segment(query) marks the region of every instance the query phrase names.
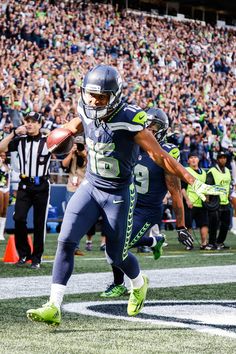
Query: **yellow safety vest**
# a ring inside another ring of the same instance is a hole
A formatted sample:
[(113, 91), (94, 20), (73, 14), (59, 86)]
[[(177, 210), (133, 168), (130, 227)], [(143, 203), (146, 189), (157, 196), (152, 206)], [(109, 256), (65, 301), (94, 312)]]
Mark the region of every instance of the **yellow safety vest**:
[[(186, 192), (188, 197), (195, 208), (196, 207), (201, 207), (203, 206), (202, 201), (199, 197), (193, 190), (192, 186), (188, 184)], [(195, 170), (190, 167), (186, 167), (186, 171), (187, 169), (189, 173), (197, 179), (205, 183), (206, 181), (206, 173), (204, 170), (200, 170), (203, 172), (200, 174), (195, 171)]]
[(229, 170), (226, 166), (225, 168), (225, 172), (223, 172), (219, 170), (215, 167), (212, 167), (208, 172), (208, 173), (212, 173), (214, 180), (215, 184), (223, 187), (226, 189), (227, 193), (226, 195), (220, 195), (220, 204), (223, 205), (227, 205), (229, 202), (229, 196), (231, 180), (231, 175)]

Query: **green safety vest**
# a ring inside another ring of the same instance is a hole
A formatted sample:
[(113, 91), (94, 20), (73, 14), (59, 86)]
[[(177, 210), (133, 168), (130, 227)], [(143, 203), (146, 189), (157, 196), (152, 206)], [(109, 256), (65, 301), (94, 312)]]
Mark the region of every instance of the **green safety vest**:
[(212, 167), (208, 172), (208, 173), (212, 173), (214, 180), (215, 184), (223, 187), (226, 189), (227, 193), (226, 195), (220, 195), (220, 204), (223, 205), (227, 205), (229, 202), (229, 196), (231, 180), (231, 175), (229, 170), (226, 166), (225, 168), (225, 172), (219, 171), (216, 167)]
[[(194, 207), (202, 207), (202, 201), (199, 197), (193, 190), (192, 186), (188, 184), (186, 192), (188, 197), (190, 200)], [(186, 167), (186, 171), (187, 169), (189, 173), (197, 179), (205, 183), (206, 181), (206, 173), (203, 169), (201, 174), (198, 173), (190, 167)]]

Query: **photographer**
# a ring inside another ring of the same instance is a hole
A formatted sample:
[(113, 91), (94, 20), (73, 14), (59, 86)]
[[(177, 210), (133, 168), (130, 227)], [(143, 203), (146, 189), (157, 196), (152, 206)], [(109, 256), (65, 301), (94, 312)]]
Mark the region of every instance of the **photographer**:
[(71, 197), (74, 193), (82, 181), (83, 181), (86, 169), (87, 159), (87, 153), (85, 148), (84, 139), (82, 136), (78, 136), (76, 139), (74, 144), (71, 150), (67, 156), (63, 159), (62, 164), (63, 168), (64, 168), (68, 171), (69, 175), (67, 185), (66, 199), (66, 203), (67, 205)]
[[(19, 186), (16, 199), (14, 219), (15, 221), (15, 238), (16, 248), (19, 255), (19, 259), (16, 265), (23, 266), (28, 260), (32, 260), (31, 269), (40, 269), (41, 259), (44, 249), (44, 241), (45, 237), (47, 213), (49, 197), (49, 191), (50, 187), (48, 171), (51, 155), (47, 148), (46, 141), (46, 137), (42, 136), (40, 132), (42, 125), (42, 118), (41, 114), (35, 112), (31, 112), (24, 118), (24, 124), (16, 128), (0, 142), (0, 152), (12, 151), (17, 151), (19, 156), (20, 176)], [(27, 215), (31, 207), (33, 207), (34, 238), (33, 245), (33, 250), (32, 255), (30, 246), (28, 242)]]

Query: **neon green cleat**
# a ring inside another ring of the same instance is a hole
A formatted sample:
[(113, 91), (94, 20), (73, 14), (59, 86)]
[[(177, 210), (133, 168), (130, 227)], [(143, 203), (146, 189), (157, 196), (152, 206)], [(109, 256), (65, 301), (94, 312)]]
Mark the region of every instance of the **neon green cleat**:
[(48, 302), (41, 307), (42, 308), (35, 309), (31, 309), (27, 311), (27, 318), (33, 321), (38, 322), (44, 322), (48, 324), (49, 325), (57, 326), (60, 324), (61, 320), (61, 311), (52, 303)]
[(146, 297), (149, 281), (148, 277), (146, 275), (142, 275), (143, 277), (144, 283), (142, 287), (137, 289), (132, 289), (129, 299), (127, 310), (128, 315), (131, 316), (136, 316), (142, 309), (143, 308)]
[(113, 298), (120, 297), (120, 296), (128, 294), (128, 289), (123, 285), (115, 285), (113, 282), (104, 292), (100, 294), (100, 297), (105, 298)]
[(154, 257), (155, 260), (159, 259), (161, 256), (163, 252), (163, 249), (162, 248), (165, 241), (165, 235), (163, 234), (159, 234), (161, 235), (155, 236), (155, 238), (157, 242), (155, 246), (153, 247), (152, 248), (153, 253)]

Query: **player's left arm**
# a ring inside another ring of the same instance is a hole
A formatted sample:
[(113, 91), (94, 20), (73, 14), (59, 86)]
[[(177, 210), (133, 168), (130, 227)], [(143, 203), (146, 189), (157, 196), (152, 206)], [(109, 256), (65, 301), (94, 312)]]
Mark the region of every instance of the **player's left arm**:
[(173, 158), (165, 151), (161, 147), (152, 134), (147, 128), (138, 132), (134, 137), (134, 141), (145, 151), (146, 151), (153, 160), (168, 173), (175, 175), (187, 183), (191, 185), (193, 189), (196, 193), (202, 200), (206, 200), (205, 195), (209, 194), (212, 195), (217, 195), (226, 194), (226, 189), (219, 186), (210, 186), (198, 180), (194, 177), (179, 163)]

